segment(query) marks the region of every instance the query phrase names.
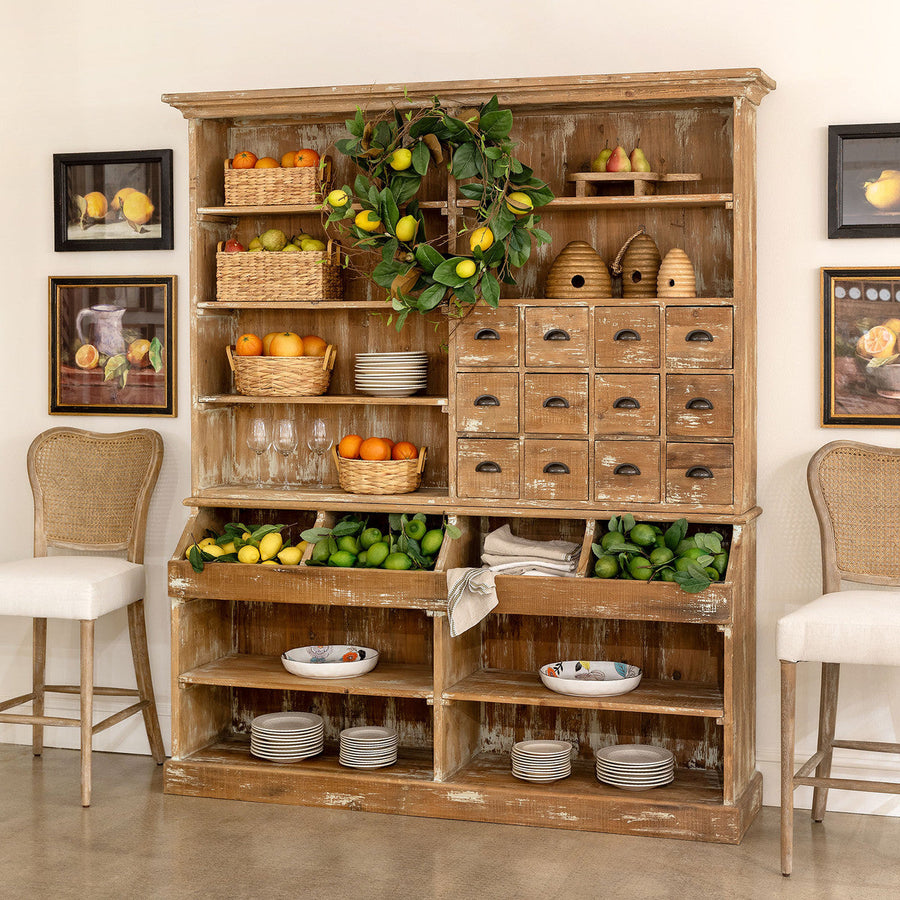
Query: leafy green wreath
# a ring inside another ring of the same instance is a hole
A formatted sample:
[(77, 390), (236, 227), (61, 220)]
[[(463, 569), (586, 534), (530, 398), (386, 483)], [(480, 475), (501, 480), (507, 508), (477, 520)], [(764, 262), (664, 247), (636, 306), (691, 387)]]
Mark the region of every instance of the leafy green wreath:
[[(367, 121), (361, 108), (345, 123), (350, 137), (336, 141), (335, 149), (352, 159), (361, 171), (352, 184), (332, 191), (326, 200), (327, 226), (334, 223), (348, 239), (351, 247), (371, 253), (380, 253), (381, 260), (367, 276), (389, 292), (398, 331), (412, 311), (425, 314), (438, 308), (452, 316), (462, 316), (480, 300), (495, 308), (499, 303), (500, 283), (516, 284), (513, 271), (525, 265), (533, 244), (550, 243), (550, 235), (536, 226), (540, 220), (533, 212), (554, 198), (551, 189), (513, 155), (514, 144), (509, 138), (514, 119), (510, 110), (500, 109), (496, 95), (480, 107), (453, 117), (436, 96), (428, 107), (401, 112), (395, 108), (376, 121)], [(459, 233), (469, 232), (470, 256), (453, 255), (427, 240), (423, 213), (416, 196), (430, 165), (443, 165), (445, 146), (449, 151), (448, 170), (457, 183), (460, 196), (474, 202), (475, 227), (469, 230), (464, 224)]]

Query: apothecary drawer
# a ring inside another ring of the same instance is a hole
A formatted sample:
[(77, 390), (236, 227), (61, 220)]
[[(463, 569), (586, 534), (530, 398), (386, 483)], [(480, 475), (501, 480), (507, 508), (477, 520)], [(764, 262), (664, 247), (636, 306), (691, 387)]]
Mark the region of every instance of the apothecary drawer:
[(539, 374), (529, 373), (524, 376), (524, 405), (525, 431), (530, 434), (577, 435), (588, 434), (588, 392), (589, 376), (585, 374)]
[(594, 499), (602, 501), (651, 503), (660, 501), (660, 444), (656, 441), (596, 441), (594, 447)]
[(640, 367), (658, 367), (660, 363), (660, 310), (656, 307), (598, 307), (595, 312), (595, 366), (603, 368)]
[(733, 366), (733, 309), (729, 307), (696, 306), (692, 307), (670, 307), (666, 309), (666, 366), (672, 369), (714, 368), (725, 369)]
[(666, 501), (672, 503), (682, 503), (716, 505), (730, 505), (733, 501), (733, 467), (734, 449), (732, 444), (693, 443), (668, 443), (666, 449)]
[(520, 445), (518, 440), (473, 438), (457, 440), (457, 493), (460, 498), (519, 499)]
[(588, 365), (589, 318), (587, 308), (539, 307), (527, 307), (525, 311), (525, 363), (529, 366), (564, 366), (575, 367)]
[(461, 367), (480, 365), (505, 366), (518, 366), (519, 351), (518, 310), (513, 308), (478, 309), (468, 315), (455, 326), (454, 336), (457, 365)]
[(587, 441), (526, 439), (524, 443), (524, 498), (530, 500), (560, 500), (583, 501), (588, 499), (589, 445)]
[(502, 373), (475, 372), (458, 374), (457, 379), (456, 402), (456, 429), (461, 432), (516, 433), (519, 429), (518, 375), (514, 373)]
[(733, 433), (733, 379), (731, 375), (719, 375), (669, 374), (666, 379), (666, 408), (667, 432), (670, 437), (730, 437)]
[(594, 376), (594, 412), (593, 433), (609, 435), (627, 434), (655, 436), (659, 434), (659, 376), (652, 374), (605, 374)]

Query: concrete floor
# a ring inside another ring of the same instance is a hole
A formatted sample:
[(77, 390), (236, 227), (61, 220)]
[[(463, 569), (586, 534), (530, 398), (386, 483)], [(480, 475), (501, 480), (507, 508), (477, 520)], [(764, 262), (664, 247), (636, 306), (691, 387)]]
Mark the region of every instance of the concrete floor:
[(765, 807), (740, 846), (732, 846), (308, 808), (167, 796), (162, 794), (162, 770), (147, 757), (102, 753), (94, 754), (94, 805), (86, 811), (79, 806), (79, 759), (76, 751), (49, 749), (36, 761), (27, 746), (0, 745), (0, 899), (41, 898), (254, 898), (352, 898), (370, 900), (416, 898), (550, 900), (624, 897), (635, 900), (662, 898), (900, 898), (900, 819), (829, 813), (823, 825), (812, 826), (807, 813), (798, 811), (795, 832), (795, 874), (788, 880), (779, 875), (779, 810)]

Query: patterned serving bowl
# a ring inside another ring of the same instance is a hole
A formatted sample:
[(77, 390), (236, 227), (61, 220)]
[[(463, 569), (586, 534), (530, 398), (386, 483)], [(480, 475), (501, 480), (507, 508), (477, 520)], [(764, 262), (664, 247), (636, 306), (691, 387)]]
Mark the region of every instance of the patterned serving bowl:
[(292, 649), (284, 652), (281, 657), (282, 664), (289, 673), (305, 677), (331, 679), (353, 677), (364, 674), (374, 669), (378, 662), (379, 656), (378, 651), (370, 648), (346, 645), (329, 645), (327, 646), (309, 646)]
[(613, 696), (627, 693), (638, 687), (642, 678), (642, 670), (638, 667), (619, 662), (599, 661), (569, 660), (542, 665), (539, 670), (540, 679), (547, 688), (561, 694), (576, 696)]

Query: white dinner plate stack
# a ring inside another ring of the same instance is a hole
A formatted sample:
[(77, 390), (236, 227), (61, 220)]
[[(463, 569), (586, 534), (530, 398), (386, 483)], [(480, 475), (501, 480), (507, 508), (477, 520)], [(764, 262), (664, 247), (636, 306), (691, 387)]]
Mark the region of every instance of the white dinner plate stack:
[(423, 350), (391, 353), (364, 353), (355, 355), (355, 387), (358, 392), (372, 396), (397, 397), (408, 397), (427, 386), (428, 356)]
[(397, 760), (399, 739), (397, 733), (390, 729), (378, 726), (360, 726), (344, 729), (340, 735), (339, 761), (344, 766), (363, 769), (372, 769), (393, 765)]
[(321, 753), (324, 746), (324, 721), (319, 715), (302, 712), (285, 712), (261, 715), (251, 721), (251, 755), (275, 762), (296, 762)]
[(512, 774), (519, 779), (539, 783), (552, 782), (569, 776), (571, 772), (572, 745), (566, 741), (546, 740), (527, 740), (515, 743), (512, 752)]
[(598, 780), (625, 790), (641, 791), (669, 784), (674, 778), (675, 757), (669, 750), (654, 746), (638, 744), (623, 744), (602, 748), (596, 751), (596, 772)]

